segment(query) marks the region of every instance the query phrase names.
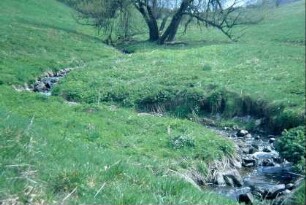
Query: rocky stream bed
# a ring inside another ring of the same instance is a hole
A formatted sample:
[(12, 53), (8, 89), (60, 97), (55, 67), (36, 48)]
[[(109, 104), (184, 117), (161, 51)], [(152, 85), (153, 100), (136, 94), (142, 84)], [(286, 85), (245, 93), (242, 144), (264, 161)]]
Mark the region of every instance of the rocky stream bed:
[(42, 75), (36, 79), (36, 81), (32, 84), (31, 85), (25, 84), (25, 85), (20, 87), (14, 86), (15, 90), (20, 91), (29, 91), (38, 92), (45, 95), (50, 96), (51, 94), (51, 89), (63, 78), (72, 70), (74, 70), (71, 68), (65, 68), (58, 71), (59, 72), (54, 72), (50, 71), (46, 72)]
[[(250, 133), (246, 130), (230, 130), (221, 129), (214, 127), (208, 127), (223, 136), (231, 139), (235, 144), (238, 155), (235, 159), (231, 161), (229, 166), (214, 170), (214, 176), (208, 184), (213, 191), (225, 196), (232, 198), (242, 203), (253, 204), (255, 200), (264, 201), (270, 204), (283, 204), (284, 200), (289, 199), (293, 191), (302, 182), (303, 176), (292, 172), (292, 164), (279, 156), (279, 153), (274, 149), (275, 136), (261, 136), (257, 134)], [(56, 72), (47, 72), (36, 80), (34, 84), (20, 88), (14, 88), (17, 90), (24, 90), (42, 93), (45, 95), (51, 95), (51, 89), (58, 83), (60, 79), (66, 76), (72, 69), (66, 68)], [(197, 177), (192, 177), (197, 184), (203, 185), (203, 182), (198, 183)]]
[(232, 168), (225, 171), (218, 172), (211, 186), (214, 191), (247, 204), (253, 204), (255, 200), (265, 200), (266, 203), (271, 204), (283, 204), (284, 200), (289, 200), (295, 188), (299, 186), (303, 178), (304, 177), (293, 172), (293, 167), (291, 163), (280, 157), (278, 152), (274, 149), (275, 136), (262, 136), (250, 133), (246, 130), (230, 131), (226, 131), (212, 128), (221, 135), (229, 138), (235, 142), (238, 157), (231, 164)]

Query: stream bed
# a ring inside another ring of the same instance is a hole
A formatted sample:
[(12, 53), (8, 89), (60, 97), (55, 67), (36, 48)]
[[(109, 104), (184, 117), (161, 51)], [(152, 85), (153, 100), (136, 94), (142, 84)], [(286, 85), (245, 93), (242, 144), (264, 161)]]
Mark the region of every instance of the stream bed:
[(238, 159), (233, 165), (239, 173), (239, 176), (234, 176), (240, 183), (234, 183), (227, 180), (228, 175), (221, 173), (221, 179), (217, 178), (211, 186), (212, 190), (224, 196), (226, 196), (241, 202), (248, 204), (253, 204), (256, 199), (260, 201), (265, 200), (266, 204), (282, 204), (284, 200), (288, 199), (295, 188), (299, 186), (302, 176), (293, 172), (293, 167), (291, 163), (280, 157), (278, 152), (274, 148), (275, 136), (261, 136), (257, 134), (252, 134), (245, 130), (228, 131), (217, 129), (219, 128), (207, 127), (212, 129), (222, 136), (229, 138), (235, 143), (238, 155)]

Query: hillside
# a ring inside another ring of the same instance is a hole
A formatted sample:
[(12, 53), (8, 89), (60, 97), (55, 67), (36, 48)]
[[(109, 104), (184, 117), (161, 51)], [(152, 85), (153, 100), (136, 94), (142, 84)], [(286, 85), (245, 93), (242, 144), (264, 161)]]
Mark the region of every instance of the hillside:
[[(231, 142), (198, 125), (188, 121), (169, 117), (161, 117), (150, 115), (139, 115), (132, 109), (122, 109), (113, 104), (88, 104), (84, 103), (74, 104), (68, 103), (61, 97), (48, 97), (40, 94), (25, 92), (16, 92), (12, 86), (32, 82), (45, 71), (55, 71), (68, 67), (80, 67), (75, 73), (89, 72), (88, 64), (98, 61), (103, 67), (123, 55), (114, 49), (104, 45), (94, 35), (94, 31), (87, 27), (82, 27), (75, 23), (68, 8), (54, 1), (49, 0), (39, 1), (1, 1), (1, 70), (0, 105), (1, 161), (0, 198), (5, 203), (13, 203), (17, 201), (23, 203), (59, 203), (66, 201), (81, 203), (114, 203), (118, 204), (137, 203), (211, 203), (232, 202), (209, 192), (201, 192), (175, 174), (179, 170), (185, 171), (184, 167), (203, 167), (204, 173), (208, 162), (233, 154), (233, 150)], [(171, 138), (183, 135), (196, 143), (195, 147), (176, 149), (171, 146)], [(68, 199), (64, 198), (74, 190), (76, 192)], [(166, 132), (169, 126), (171, 133)], [(205, 158), (204, 162), (199, 158)], [(93, 83), (98, 79), (93, 79)]]
[[(175, 110), (176, 114), (183, 115), (192, 110), (199, 109), (199, 114), (207, 111), (214, 114), (221, 113), (229, 117), (240, 115), (253, 115), (264, 120), (263, 126), (278, 134), (285, 128), (295, 127), (304, 121), (304, 85), (305, 39), (304, 10), (303, 1), (287, 6), (265, 11), (265, 20), (258, 25), (249, 25), (239, 43), (233, 43), (214, 30), (201, 30), (193, 28), (188, 35), (178, 35), (178, 41), (186, 42), (186, 44), (160, 47), (143, 41), (137, 41), (131, 44), (121, 46), (133, 55), (124, 55), (118, 60), (103, 62), (94, 61), (87, 65), (86, 72), (74, 73), (60, 86), (56, 88), (55, 95), (69, 96), (69, 99), (93, 104), (100, 94), (101, 101), (114, 101), (127, 106), (135, 106), (141, 109), (156, 104), (164, 109)], [(186, 102), (175, 102), (179, 99), (186, 99), (191, 106), (180, 108), (171, 105), (183, 104)], [(224, 101), (223, 105), (214, 98)], [(95, 76), (94, 87), (91, 80)], [(78, 83), (73, 82), (77, 77)], [(87, 89), (91, 86), (95, 89)]]
[[(128, 55), (104, 44), (93, 28), (77, 24), (72, 16), (73, 11), (61, 3), (51, 0), (2, 0), (0, 4), (0, 73), (0, 175), (0, 202), (11, 203), (56, 204), (60, 203), (115, 204), (237, 204), (232, 200), (221, 196), (204, 187), (201, 191), (191, 179), (191, 175), (197, 173), (208, 178), (210, 167), (236, 157), (234, 142), (197, 123), (204, 115), (214, 118), (220, 115), (226, 119), (221, 125), (233, 126), (232, 117), (250, 115), (262, 122), (259, 128), (279, 134), (283, 129), (301, 125), (304, 120), (305, 50), (305, 1), (297, 2), (269, 11), (264, 21), (257, 25), (250, 25), (242, 39), (237, 43), (230, 42), (215, 31), (192, 29), (189, 35), (179, 35), (177, 40), (187, 43), (180, 45), (157, 46), (140, 40), (117, 48), (133, 52)], [(55, 72), (65, 68), (75, 68), (53, 88), (51, 96), (13, 89), (33, 82), (45, 72)], [(258, 129), (251, 123), (246, 128)]]

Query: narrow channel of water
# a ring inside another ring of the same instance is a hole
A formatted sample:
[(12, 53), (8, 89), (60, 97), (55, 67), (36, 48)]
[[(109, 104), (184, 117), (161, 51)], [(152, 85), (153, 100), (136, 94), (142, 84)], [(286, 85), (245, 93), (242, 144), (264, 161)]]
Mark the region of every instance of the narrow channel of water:
[(208, 127), (219, 134), (232, 140), (236, 144), (237, 152), (239, 156), (239, 163), (241, 164), (241, 168), (237, 168), (243, 181), (242, 186), (236, 186), (236, 187), (225, 185), (212, 185), (212, 189), (218, 193), (248, 204), (252, 204), (256, 198), (256, 200), (271, 200), (266, 203), (276, 204), (280, 203), (293, 192), (291, 191), (298, 186), (297, 180), (301, 177), (300, 175), (293, 173), (293, 168), (291, 163), (281, 158), (274, 147), (275, 137), (273, 136), (261, 136), (249, 133), (245, 130), (233, 131), (227, 131), (212, 127)]

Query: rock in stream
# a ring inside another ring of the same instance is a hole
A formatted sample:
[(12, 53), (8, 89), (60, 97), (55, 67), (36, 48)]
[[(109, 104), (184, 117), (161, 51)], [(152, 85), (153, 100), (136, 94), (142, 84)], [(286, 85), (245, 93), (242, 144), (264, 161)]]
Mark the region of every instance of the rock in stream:
[(213, 189), (219, 193), (227, 196), (247, 204), (252, 204), (255, 198), (262, 200), (275, 200), (279, 197), (290, 193), (294, 186), (294, 182), (298, 179), (295, 175), (291, 173), (292, 164), (281, 158), (276, 150), (274, 150), (274, 146), (275, 138), (256, 135), (253, 135), (246, 130), (239, 130), (235, 132), (223, 131), (217, 130), (219, 134), (229, 137), (236, 143), (242, 167), (242, 168), (235, 171), (230, 170), (225, 172), (221, 172), (216, 175)]

